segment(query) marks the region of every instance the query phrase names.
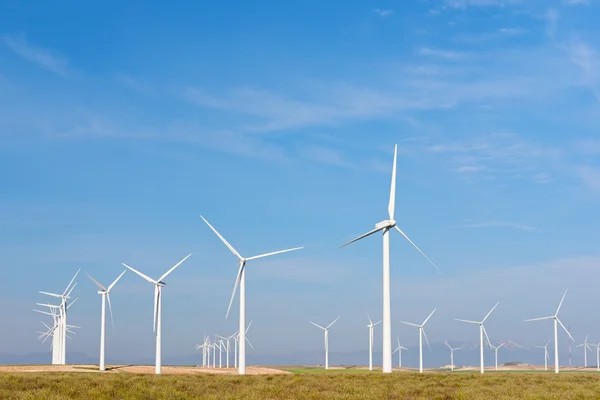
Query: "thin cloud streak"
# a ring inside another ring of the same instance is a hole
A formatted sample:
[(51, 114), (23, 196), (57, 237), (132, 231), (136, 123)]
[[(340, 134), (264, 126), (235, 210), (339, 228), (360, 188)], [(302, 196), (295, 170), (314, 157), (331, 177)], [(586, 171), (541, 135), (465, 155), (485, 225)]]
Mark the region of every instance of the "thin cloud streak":
[(16, 54), (48, 70), (64, 77), (68, 75), (69, 70), (68, 61), (64, 58), (54, 54), (50, 51), (30, 44), (24, 34), (19, 33), (17, 34), (8, 34), (2, 35), (3, 42)]
[(538, 229), (534, 227), (528, 225), (516, 223), (496, 221), (492, 221), (488, 222), (474, 223), (463, 225), (464, 228), (478, 229), (491, 228), (506, 228), (524, 231), (538, 231)]

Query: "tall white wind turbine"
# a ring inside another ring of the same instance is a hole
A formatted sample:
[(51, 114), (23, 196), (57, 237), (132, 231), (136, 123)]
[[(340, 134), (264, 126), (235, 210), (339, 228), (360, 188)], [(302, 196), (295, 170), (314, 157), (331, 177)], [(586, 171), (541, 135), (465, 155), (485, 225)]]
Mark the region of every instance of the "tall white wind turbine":
[(554, 351), (555, 359), (555, 373), (558, 374), (559, 372), (559, 367), (558, 344), (558, 325), (559, 323), (564, 330), (568, 335), (570, 339), (574, 341), (573, 337), (563, 324), (558, 318), (558, 313), (561, 307), (567, 293), (568, 288), (564, 293), (555, 314), (551, 316), (545, 317), (535, 318), (526, 320), (526, 322), (532, 321), (547, 320), (554, 320), (554, 343), (555, 347)]
[(376, 224), (374, 229), (340, 246), (340, 248), (381, 231), (383, 232), (383, 314), (382, 318), (383, 322), (383, 337), (382, 341), (383, 365), (383, 373), (392, 373), (392, 355), (391, 332), (390, 268), (389, 235), (389, 231), (394, 228), (414, 247), (441, 273), (437, 267), (396, 224), (394, 219), (395, 201), (396, 172), (397, 152), (397, 145), (395, 145), (390, 194), (388, 209), (388, 213), (389, 219), (380, 222)]
[(587, 350), (592, 350), (587, 341), (588, 337), (587, 334), (584, 341), (582, 344), (575, 346), (578, 347), (583, 347), (584, 351), (584, 366), (586, 369), (588, 365), (587, 358)]
[(484, 343), (484, 339), (483, 341), (484, 334), (491, 348), (491, 343), (488, 335), (485, 329), (484, 324), (486, 320), (498, 305), (499, 301), (488, 313), (483, 320), (479, 322), (475, 321), (460, 319), (455, 319), (458, 321), (465, 322), (477, 325), (479, 325), (480, 331), (480, 373), (484, 374), (484, 349), (483, 351)]
[(498, 351), (501, 347), (505, 345), (505, 341), (498, 346), (495, 346), (490, 343), (489, 342), (490, 347), (494, 350), (495, 354), (495, 369), (497, 372), (498, 368)]
[(451, 364), (450, 362), (451, 367), (451, 371), (454, 371), (455, 366), (454, 363), (454, 352), (463, 348), (463, 346), (457, 348), (453, 348), (449, 345), (447, 341), (445, 341), (446, 346), (450, 349), (450, 358)]
[(159, 279), (155, 280), (149, 277), (124, 263), (122, 265), (138, 275), (145, 280), (153, 284), (155, 288), (154, 293), (154, 314), (153, 329), (156, 334), (156, 347), (155, 370), (155, 374), (161, 374), (161, 338), (162, 316), (162, 287), (166, 286), (166, 284), (163, 280), (193, 254), (189, 254), (160, 277)]
[(304, 247), (299, 247), (272, 252), (246, 258), (242, 257), (238, 251), (230, 244), (225, 239), (202, 215), (201, 217), (208, 226), (239, 260), (239, 267), (234, 287), (226, 315), (226, 319), (228, 317), (231, 307), (234, 298), (239, 285), (240, 312), (239, 315), (239, 333), (240, 331), (239, 346), (238, 374), (243, 375), (246, 373), (246, 361), (245, 318), (245, 266), (248, 261), (302, 249)]
[(548, 371), (548, 364), (549, 356), (547, 348), (551, 340), (550, 340), (543, 346), (534, 346), (537, 348), (543, 348), (544, 350), (544, 361), (545, 371)]
[(105, 326), (106, 302), (108, 299), (109, 311), (112, 325), (114, 331), (114, 322), (111, 303), (110, 300), (110, 292), (111, 290), (121, 278), (125, 274), (126, 270), (125, 270), (106, 288), (91, 276), (87, 273), (88, 278), (93, 281), (99, 289), (98, 294), (101, 295), (102, 306), (101, 307), (101, 322), (100, 345), (100, 362), (99, 367), (100, 371), (105, 371)]
[(315, 323), (311, 321), (309, 321), (310, 323), (324, 331), (324, 335), (325, 353), (325, 369), (328, 369), (328, 332), (330, 328), (340, 317), (338, 316), (337, 318), (326, 327), (324, 327)]
[(597, 353), (597, 371), (600, 371), (600, 343), (596, 344), (591, 345), (595, 347), (596, 347)]
[(398, 352), (398, 367), (401, 368), (402, 366), (402, 350), (408, 350), (408, 349), (400, 345), (400, 342), (398, 337), (397, 339), (398, 345), (396, 349), (393, 352), (393, 354), (397, 352), (396, 351)]
[(372, 361), (374, 338), (374, 326), (375, 326), (382, 322), (383, 321), (379, 321), (375, 323), (371, 320), (368, 314), (367, 313), (368, 320), (369, 318), (369, 323), (367, 326), (369, 330), (369, 370), (372, 371), (373, 367), (373, 361)]
[(415, 324), (407, 322), (401, 321), (404, 324), (412, 326), (417, 327), (419, 331), (419, 372), (423, 374), (423, 345), (422, 341), (424, 336), (427, 344), (429, 348), (430, 348), (426, 333), (424, 331), (424, 327), (426, 323), (434, 313), (436, 310), (435, 308), (422, 324)]

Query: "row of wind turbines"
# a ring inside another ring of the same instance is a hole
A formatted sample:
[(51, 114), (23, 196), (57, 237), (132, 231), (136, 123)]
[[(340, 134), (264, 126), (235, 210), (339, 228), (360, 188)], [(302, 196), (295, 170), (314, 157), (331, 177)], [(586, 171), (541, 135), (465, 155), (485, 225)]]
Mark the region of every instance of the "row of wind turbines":
[[(369, 319), (369, 330), (370, 350), (373, 343), (373, 329), (376, 324), (382, 323), (382, 373), (392, 373), (392, 355), (398, 350), (400, 361), (402, 348), (399, 344), (395, 351), (392, 350), (391, 330), (390, 267), (390, 230), (395, 229), (441, 274), (441, 270), (426, 255), (398, 226), (394, 218), (395, 208), (397, 146), (395, 146), (392, 170), (392, 175), (388, 208), (388, 218), (375, 224), (375, 228), (340, 246), (341, 248), (379, 232), (383, 235), (383, 302), (382, 321), (375, 324)], [(235, 358), (239, 374), (246, 374), (246, 309), (245, 278), (247, 262), (253, 260), (298, 250), (304, 247), (299, 247), (271, 252), (249, 257), (244, 257), (202, 216), (203, 220), (219, 239), (238, 258), (238, 270), (233, 290), (226, 314), (227, 319), (236, 294), (239, 293), (239, 328), (235, 337), (239, 352)], [(49, 308), (49, 312), (39, 310), (35, 311), (53, 316), (54, 322), (52, 327), (46, 325), (47, 330), (39, 335), (44, 341), (52, 336), (53, 362), (65, 364), (67, 333), (75, 333), (70, 329), (78, 327), (67, 325), (67, 310), (77, 299), (69, 303), (78, 271), (62, 294), (39, 292), (60, 299), (59, 305), (37, 303), (38, 305)], [(156, 352), (155, 373), (161, 374), (162, 287), (166, 286), (164, 279), (192, 255), (190, 253), (159, 278), (155, 280), (124, 263), (122, 265), (154, 286), (154, 299), (153, 330), (156, 335)], [(102, 296), (100, 365), (104, 370), (105, 304), (107, 300), (112, 322), (112, 311), (109, 295), (110, 291), (123, 275), (124, 271), (111, 285), (105, 287), (89, 276), (99, 289), (98, 293)], [(564, 296), (555, 315), (549, 317), (537, 318), (532, 320), (554, 319), (555, 369), (558, 374), (558, 348), (557, 337), (559, 324), (568, 332), (557, 316)], [(481, 370), (483, 374), (483, 336), (487, 334), (483, 324), (498, 304), (480, 321), (460, 320), (480, 326)], [(418, 328), (420, 348), (420, 370), (422, 373), (422, 338), (427, 339), (423, 329), (425, 324), (433, 314), (434, 310), (422, 324), (404, 323)], [(328, 368), (328, 331), (335, 321), (325, 327), (312, 323), (324, 331), (325, 339), (325, 364)], [(213, 358), (217, 348), (222, 348), (222, 344), (210, 343), (205, 341), (201, 346), (207, 353), (212, 350)], [(370, 366), (372, 369), (372, 352), (370, 352)], [(590, 348), (586, 341), (585, 348)]]

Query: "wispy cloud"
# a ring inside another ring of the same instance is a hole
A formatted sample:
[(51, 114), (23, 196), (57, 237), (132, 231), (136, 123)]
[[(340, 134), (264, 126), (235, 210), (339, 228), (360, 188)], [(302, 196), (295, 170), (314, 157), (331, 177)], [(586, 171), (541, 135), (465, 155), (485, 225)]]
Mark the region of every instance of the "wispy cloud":
[(502, 7), (510, 5), (518, 4), (522, 2), (522, 0), (445, 0), (445, 5), (454, 8), (459, 8), (463, 9), (471, 6), (474, 7)]
[(55, 54), (48, 50), (30, 44), (24, 34), (20, 33), (16, 34), (6, 34), (2, 35), (3, 42), (14, 52), (20, 56), (30, 61), (35, 63), (48, 70), (62, 76), (66, 76), (69, 72), (68, 61), (64, 58)]
[(563, 4), (571, 6), (580, 5), (588, 5), (590, 4), (590, 0), (563, 0)]
[(150, 84), (139, 80), (127, 74), (119, 73), (116, 77), (117, 81), (126, 87), (133, 90), (145, 95), (151, 95), (155, 93), (155, 88)]
[(472, 43), (477, 43), (494, 40), (513, 38), (519, 37), (531, 33), (528, 30), (520, 28), (511, 28), (507, 27), (505, 28), (501, 28), (491, 32), (471, 33), (466, 34), (464, 33), (453, 36), (452, 39), (457, 42)]
[(472, 228), (476, 229), (485, 228), (506, 228), (524, 231), (537, 231), (538, 229), (528, 225), (517, 223), (497, 221), (488, 221), (490, 222), (472, 223), (463, 225), (464, 228)]
[(390, 16), (395, 12), (391, 9), (381, 9), (377, 8), (371, 11), (373, 12), (373, 13), (383, 18), (385, 18)]
[(419, 49), (419, 54), (429, 56), (441, 58), (449, 60), (456, 60), (464, 57), (465, 53), (454, 51), (434, 49), (425, 47)]
[(575, 169), (576, 173), (584, 184), (591, 190), (596, 192), (600, 191), (600, 168), (591, 166), (581, 166), (576, 168)]
[(598, 102), (600, 104), (600, 56), (589, 44), (578, 38), (574, 38), (564, 47), (571, 62), (577, 66), (581, 70), (584, 83), (590, 90), (593, 94)]

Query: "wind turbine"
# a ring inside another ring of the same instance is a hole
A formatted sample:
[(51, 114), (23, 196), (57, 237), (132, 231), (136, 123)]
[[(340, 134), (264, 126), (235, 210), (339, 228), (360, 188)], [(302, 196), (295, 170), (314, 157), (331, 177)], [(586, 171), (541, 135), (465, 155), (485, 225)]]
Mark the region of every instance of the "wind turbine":
[(162, 316), (162, 287), (166, 286), (166, 282), (162, 281), (180, 265), (189, 258), (193, 254), (189, 254), (161, 276), (158, 280), (154, 280), (142, 273), (124, 263), (121, 264), (155, 286), (154, 295), (154, 313), (153, 330), (156, 334), (156, 347), (155, 370), (155, 374), (161, 374), (161, 338)]
[(375, 323), (371, 320), (368, 314), (367, 313), (368, 320), (369, 318), (369, 323), (367, 326), (369, 330), (369, 369), (371, 372), (373, 368), (372, 357), (373, 353), (374, 331), (374, 326), (375, 326), (383, 321), (379, 321)]
[(587, 334), (584, 341), (585, 342), (581, 344), (576, 346), (577, 347), (583, 347), (584, 351), (584, 366), (586, 369), (588, 365), (587, 360), (587, 350), (592, 350), (587, 341), (588, 338)]
[(491, 348), (491, 343), (488, 335), (483, 324), (498, 305), (499, 301), (488, 313), (485, 317), (481, 322), (461, 319), (455, 319), (458, 321), (465, 322), (477, 325), (479, 325), (480, 331), (480, 373), (484, 374), (484, 353), (483, 349), (484, 343), (483, 339), (484, 333)]
[(463, 348), (463, 346), (462, 346), (458, 348), (453, 348), (449, 345), (447, 341), (445, 341), (445, 343), (450, 350), (451, 351), (451, 355), (450, 359), (451, 363), (451, 371), (454, 371), (455, 366), (454, 363), (454, 352)]
[(324, 331), (325, 354), (325, 369), (328, 369), (328, 333), (329, 329), (340, 317), (338, 316), (337, 318), (326, 327), (324, 327), (315, 323), (311, 321), (309, 321), (310, 323)]
[(390, 269), (389, 234), (390, 230), (394, 228), (414, 247), (441, 273), (437, 267), (396, 224), (394, 219), (395, 201), (396, 172), (397, 150), (397, 145), (395, 145), (390, 194), (388, 209), (388, 213), (389, 219), (380, 222), (376, 224), (374, 229), (340, 246), (340, 248), (381, 231), (383, 232), (383, 332), (382, 346), (383, 358), (383, 373), (392, 373), (392, 355), (391, 332), (391, 310), (390, 287)]
[(240, 375), (244, 375), (246, 372), (246, 350), (245, 346), (246, 342), (245, 337), (245, 266), (248, 261), (301, 249), (304, 247), (294, 248), (272, 252), (246, 258), (242, 257), (236, 249), (230, 244), (223, 237), (202, 215), (201, 217), (204, 221), (218, 237), (239, 260), (239, 268), (234, 287), (226, 315), (227, 318), (239, 284), (240, 311), (239, 316), (239, 330), (240, 334), (239, 349), (239, 355), (238, 370)]
[(591, 345), (595, 347), (596, 347), (597, 351), (597, 371), (600, 371), (600, 343), (596, 344)]
[(394, 354), (397, 350), (399, 354), (398, 359), (398, 367), (401, 368), (402, 366), (402, 350), (408, 350), (408, 349), (400, 345), (399, 338), (397, 338), (398, 342), (398, 347), (394, 350), (392, 354)]
[(429, 343), (426, 335), (424, 331), (424, 326), (426, 323), (434, 313), (436, 310), (435, 308), (422, 324), (420, 325), (402, 321), (400, 321), (404, 324), (412, 326), (417, 327), (419, 331), (419, 372), (423, 374), (423, 351), (422, 340), (424, 336), (429, 349), (430, 349)]
[(99, 367), (100, 371), (105, 371), (105, 326), (106, 300), (108, 300), (109, 309), (111, 320), (112, 325), (114, 331), (114, 322), (110, 298), (109, 294), (111, 290), (120, 279), (125, 274), (126, 270), (125, 270), (106, 288), (91, 276), (88, 273), (87, 275), (99, 288), (98, 294), (102, 296), (101, 321), (100, 348), (100, 362)]
[(226, 337), (218, 335), (217, 336), (225, 341), (226, 345), (226, 350), (225, 348), (226, 356), (226, 367), (229, 368), (230, 366), (229, 358), (230, 350), (230, 340), (236, 336), (237, 334), (237, 332), (232, 335), (228, 337)]
[[(77, 283), (73, 283), (81, 270), (79, 268), (62, 294), (58, 294), (41, 291), (39, 293), (60, 299), (61, 301), (60, 305), (55, 307), (59, 310), (59, 322), (55, 330), (55, 334), (58, 334), (57, 342), (59, 351), (57, 357), (57, 364), (66, 365), (66, 344), (67, 322), (67, 310), (78, 299), (74, 299), (71, 303), (67, 304), (67, 301), (71, 298), (70, 296)], [(43, 306), (49, 306), (48, 304)], [(36, 303), (40, 305), (42, 304)]]
[(551, 340), (550, 340), (543, 346), (534, 346), (537, 348), (543, 348), (544, 350), (544, 351), (545, 371), (548, 371), (548, 363), (549, 357), (547, 348)]
[(505, 341), (498, 346), (495, 346), (490, 343), (489, 342), (490, 347), (494, 349), (495, 355), (495, 369), (497, 372), (498, 368), (498, 349), (505, 345)]
[(545, 317), (536, 318), (525, 320), (527, 322), (532, 321), (547, 320), (551, 319), (554, 320), (554, 341), (555, 347), (554, 351), (555, 359), (555, 373), (558, 374), (559, 372), (559, 367), (558, 344), (558, 324), (562, 325), (561, 326), (568, 335), (570, 339), (574, 341), (572, 336), (563, 324), (558, 318), (558, 313), (561, 307), (567, 293), (568, 288), (564, 293), (555, 314), (551, 316)]

